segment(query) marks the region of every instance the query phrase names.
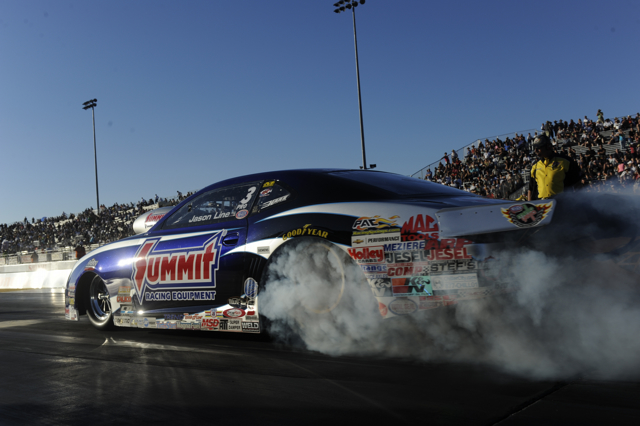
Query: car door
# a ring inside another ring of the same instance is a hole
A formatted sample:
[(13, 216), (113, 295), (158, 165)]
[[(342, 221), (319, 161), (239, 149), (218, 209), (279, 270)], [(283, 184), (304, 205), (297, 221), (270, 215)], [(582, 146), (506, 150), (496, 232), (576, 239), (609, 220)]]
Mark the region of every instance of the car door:
[(240, 295), (244, 277), (245, 252), (237, 248), (244, 246), (247, 236), (247, 217), (262, 182), (250, 182), (210, 190), (195, 196), (164, 220), (161, 226), (149, 233), (138, 249), (133, 264), (132, 278), (138, 303), (145, 311), (162, 309), (186, 312), (226, 304), (229, 298)]

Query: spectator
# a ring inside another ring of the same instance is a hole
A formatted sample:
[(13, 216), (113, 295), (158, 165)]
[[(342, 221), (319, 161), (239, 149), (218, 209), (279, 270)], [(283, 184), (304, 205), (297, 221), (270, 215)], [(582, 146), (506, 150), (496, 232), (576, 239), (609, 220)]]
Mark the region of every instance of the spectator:
[(541, 199), (545, 199), (550, 198), (564, 191), (566, 187), (572, 186), (580, 181), (580, 169), (576, 162), (569, 158), (561, 154), (557, 154), (553, 149), (550, 139), (543, 133), (534, 142), (534, 149), (540, 160), (532, 167), (531, 172), (530, 186), (528, 192), (528, 200)]

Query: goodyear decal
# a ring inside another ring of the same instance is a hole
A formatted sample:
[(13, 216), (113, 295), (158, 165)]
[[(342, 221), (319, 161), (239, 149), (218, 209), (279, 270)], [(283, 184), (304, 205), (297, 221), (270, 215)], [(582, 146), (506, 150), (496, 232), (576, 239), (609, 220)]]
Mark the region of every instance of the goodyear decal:
[[(147, 239), (141, 245), (136, 254), (133, 266), (132, 279), (138, 301), (142, 303), (145, 298), (145, 293), (158, 290), (180, 290), (198, 288), (216, 288), (216, 272), (219, 266), (220, 248), (221, 239), (226, 233), (225, 229), (205, 241), (201, 246), (193, 247), (187, 247), (181, 246), (176, 249), (157, 249), (160, 238)], [(207, 299), (215, 299), (215, 291), (207, 291)], [(153, 301), (157, 298), (146, 298)], [(169, 294), (167, 291), (159, 294)]]
[(310, 228), (311, 224), (306, 224), (301, 228), (295, 229), (286, 233), (282, 236), (283, 242), (291, 238), (301, 236), (316, 236), (322, 238), (328, 238), (328, 233), (329, 232), (314, 228)]

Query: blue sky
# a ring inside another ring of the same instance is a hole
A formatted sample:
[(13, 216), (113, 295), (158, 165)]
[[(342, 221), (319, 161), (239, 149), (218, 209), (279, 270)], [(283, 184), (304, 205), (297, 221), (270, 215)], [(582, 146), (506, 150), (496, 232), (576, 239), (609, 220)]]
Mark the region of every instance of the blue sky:
[[(324, 167), (357, 168), (362, 164), (351, 14), (333, 14), (333, 0), (85, 1), (3, 0), (0, 4), (0, 140), (1, 148), (0, 223), (80, 211), (96, 204), (91, 111), (82, 111), (82, 103), (97, 97), (96, 122), (100, 202), (107, 205), (194, 190), (223, 179), (259, 171)], [(378, 164), (378, 169), (409, 175), (451, 150), (480, 138), (539, 127), (543, 120), (593, 118), (599, 107), (607, 117), (638, 113), (639, 77), (640, 1), (483, 1), (369, 0), (356, 11), (367, 162)]]

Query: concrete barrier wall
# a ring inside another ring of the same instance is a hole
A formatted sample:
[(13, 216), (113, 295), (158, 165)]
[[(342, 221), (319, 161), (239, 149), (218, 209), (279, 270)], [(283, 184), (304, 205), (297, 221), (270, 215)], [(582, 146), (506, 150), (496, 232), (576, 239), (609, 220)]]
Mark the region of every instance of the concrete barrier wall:
[(0, 266), (0, 289), (28, 289), (51, 288), (64, 288), (67, 280), (72, 268), (76, 261), (64, 261), (57, 262), (33, 264)]

